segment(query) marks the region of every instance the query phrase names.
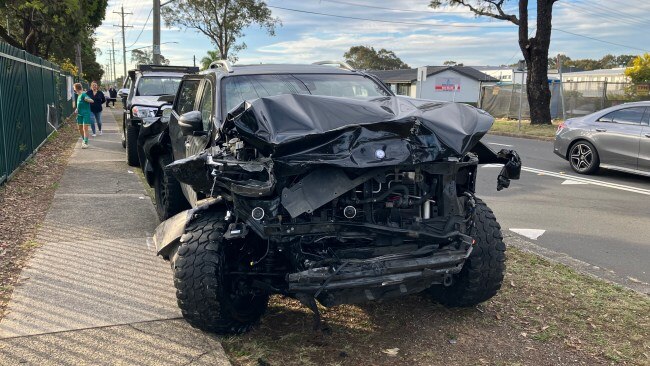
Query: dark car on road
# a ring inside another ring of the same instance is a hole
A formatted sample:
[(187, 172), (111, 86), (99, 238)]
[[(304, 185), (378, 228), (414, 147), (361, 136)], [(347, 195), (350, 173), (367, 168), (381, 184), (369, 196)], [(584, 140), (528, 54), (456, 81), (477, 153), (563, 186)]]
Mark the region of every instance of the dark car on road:
[(156, 65), (140, 65), (137, 69), (128, 71), (128, 78), (124, 86), (129, 86), (128, 94), (121, 90), (124, 106), (122, 130), (122, 143), (126, 150), (127, 163), (132, 166), (141, 166), (142, 164), (138, 153), (137, 142), (140, 128), (144, 118), (157, 117), (162, 116), (163, 109), (170, 104), (163, 101), (159, 101), (159, 97), (165, 95), (175, 95), (181, 79), (185, 74), (199, 71), (196, 67)]
[(167, 186), (166, 200), (190, 202), (191, 208), (172, 216), (169, 210), (153, 236), (158, 254), (171, 262), (179, 307), (185, 319), (196, 328), (219, 333), (242, 333), (255, 324), (265, 312), (270, 294), (295, 297), (315, 313), (315, 327), (321, 326), (317, 301), (325, 306), (384, 299), (421, 292), (448, 306), (471, 306), (493, 297), (501, 286), (505, 269), (505, 247), (499, 225), (490, 208), (474, 194), (478, 163), (505, 163), (497, 181), (497, 190), (506, 187), (520, 175), (521, 163), (514, 150), (495, 153), (479, 141), (493, 124), (493, 118), (482, 110), (462, 104), (397, 97), (373, 76), (353, 69), (344, 63), (305, 65), (255, 65), (234, 67), (225, 61), (217, 61), (206, 72), (183, 76), (167, 124), (144, 140), (144, 153), (149, 161), (171, 162), (156, 175)]
[(581, 117), (568, 119), (558, 126), (554, 146), (554, 153), (568, 161), (572, 169), (581, 174), (592, 174), (597, 172), (599, 168), (611, 169), (641, 175), (650, 176), (650, 102), (633, 102), (612, 107)]

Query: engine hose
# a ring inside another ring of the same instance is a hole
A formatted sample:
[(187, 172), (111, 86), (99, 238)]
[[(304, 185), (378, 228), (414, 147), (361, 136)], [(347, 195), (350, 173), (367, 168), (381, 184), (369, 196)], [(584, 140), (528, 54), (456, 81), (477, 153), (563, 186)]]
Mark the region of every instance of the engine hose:
[(410, 193), (407, 186), (403, 185), (395, 185), (382, 194), (377, 197), (360, 200), (355, 201), (355, 203), (361, 204), (378, 202), (388, 197), (389, 195), (401, 190), (404, 196), (408, 196)]

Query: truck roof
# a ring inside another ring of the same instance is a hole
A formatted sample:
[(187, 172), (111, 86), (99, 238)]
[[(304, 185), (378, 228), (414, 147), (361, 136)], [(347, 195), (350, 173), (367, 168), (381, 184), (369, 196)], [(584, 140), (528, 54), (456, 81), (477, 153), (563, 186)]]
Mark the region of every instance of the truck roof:
[(220, 73), (228, 75), (226, 76), (245, 75), (272, 74), (302, 73), (304, 74), (356, 74), (356, 71), (332, 66), (307, 64), (260, 64), (256, 65), (240, 65), (232, 66), (232, 71), (228, 72), (222, 68), (215, 68), (206, 70), (201, 72), (202, 74), (211, 73)]

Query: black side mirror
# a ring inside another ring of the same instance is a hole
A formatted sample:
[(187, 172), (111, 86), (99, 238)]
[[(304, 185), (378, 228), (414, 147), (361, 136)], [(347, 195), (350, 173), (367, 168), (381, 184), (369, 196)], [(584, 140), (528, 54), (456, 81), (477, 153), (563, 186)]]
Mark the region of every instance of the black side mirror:
[(202, 116), (200, 111), (191, 111), (181, 115), (178, 120), (178, 124), (180, 128), (183, 135), (186, 136), (194, 135), (195, 132), (203, 132)]
[(163, 102), (167, 104), (173, 104), (175, 97), (175, 95), (163, 95), (158, 98), (159, 103), (160, 102)]

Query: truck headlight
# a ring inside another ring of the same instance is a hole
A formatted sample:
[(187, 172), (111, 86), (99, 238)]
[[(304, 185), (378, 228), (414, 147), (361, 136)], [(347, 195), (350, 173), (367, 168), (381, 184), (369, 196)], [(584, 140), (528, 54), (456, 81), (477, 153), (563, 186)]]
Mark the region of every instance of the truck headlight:
[(132, 107), (132, 112), (133, 116), (141, 118), (150, 117), (155, 117), (156, 115), (156, 109), (144, 107), (136, 106)]

